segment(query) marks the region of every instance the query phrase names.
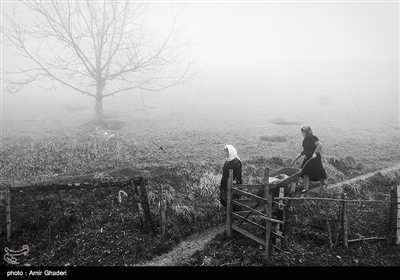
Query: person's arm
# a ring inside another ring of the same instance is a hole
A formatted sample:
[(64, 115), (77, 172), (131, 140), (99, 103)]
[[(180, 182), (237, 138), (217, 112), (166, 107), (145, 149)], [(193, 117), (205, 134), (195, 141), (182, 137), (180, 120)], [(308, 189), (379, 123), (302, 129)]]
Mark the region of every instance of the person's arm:
[[(238, 184), (242, 184), (242, 164), (240, 161), (239, 163), (235, 171), (236, 171), (235, 173), (234, 184)], [(235, 182), (236, 180), (236, 183)]]
[(313, 155), (314, 157), (314, 153), (316, 157), (316, 153), (320, 153), (322, 149), (322, 145), (320, 141), (318, 139), (315, 143), (316, 148)]
[(297, 159), (298, 158), (302, 156), (305, 155), (305, 150), (304, 149), (297, 155)]

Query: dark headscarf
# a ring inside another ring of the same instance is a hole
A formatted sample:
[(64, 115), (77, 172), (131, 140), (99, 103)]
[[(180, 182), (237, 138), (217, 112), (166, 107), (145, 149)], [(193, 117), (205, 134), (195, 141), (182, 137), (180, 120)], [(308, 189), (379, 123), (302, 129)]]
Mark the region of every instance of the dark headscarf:
[(313, 134), (313, 133), (310, 127), (311, 126), (305, 126), (301, 128), (301, 131), (304, 131), (306, 135), (306, 137), (314, 135)]

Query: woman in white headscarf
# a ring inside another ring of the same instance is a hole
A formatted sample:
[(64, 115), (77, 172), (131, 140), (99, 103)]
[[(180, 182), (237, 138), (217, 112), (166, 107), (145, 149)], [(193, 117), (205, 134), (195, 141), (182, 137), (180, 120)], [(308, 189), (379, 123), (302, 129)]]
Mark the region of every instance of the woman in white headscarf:
[(223, 167), (223, 172), (221, 181), (220, 186), (220, 202), (225, 208), (227, 204), (227, 186), (229, 174), (229, 170), (233, 168), (233, 184), (242, 184), (242, 163), (239, 157), (238, 157), (236, 149), (231, 145), (226, 145), (224, 148), (226, 156), (226, 160)]

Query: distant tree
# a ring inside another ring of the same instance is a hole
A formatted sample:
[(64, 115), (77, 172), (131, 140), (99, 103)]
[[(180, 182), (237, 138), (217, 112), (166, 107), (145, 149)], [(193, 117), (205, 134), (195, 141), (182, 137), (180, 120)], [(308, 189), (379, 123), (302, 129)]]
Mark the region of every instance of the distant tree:
[[(180, 42), (182, 31), (177, 29), (176, 22), (179, 12), (173, 15), (169, 31), (164, 37), (158, 36), (145, 25), (145, 12), (148, 5), (142, 2), (122, 1), (23, 1), (24, 5), (33, 13), (24, 18), (19, 15), (14, 6), (12, 13), (3, 15), (6, 25), (2, 25), (3, 43), (14, 48), (16, 55), (21, 56), (33, 62), (33, 67), (21, 65), (19, 71), (9, 71), (3, 68), (3, 78), (7, 90), (13, 93), (20, 91), (26, 85), (36, 81), (42, 88), (53, 89), (58, 83), (95, 99), (95, 121), (100, 124), (103, 120), (103, 98), (134, 89), (143, 89), (151, 91), (157, 91), (183, 84), (190, 84), (197, 72), (193, 67), (193, 62), (182, 55), (188, 46), (188, 42), (184, 43)], [(19, 79), (15, 79), (17, 73)]]

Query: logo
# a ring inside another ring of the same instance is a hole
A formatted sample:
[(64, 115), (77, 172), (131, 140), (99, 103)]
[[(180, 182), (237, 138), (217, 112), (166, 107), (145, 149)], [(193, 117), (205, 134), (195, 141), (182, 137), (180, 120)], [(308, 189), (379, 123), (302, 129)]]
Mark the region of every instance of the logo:
[(4, 249), (6, 253), (4, 255), (4, 259), (7, 263), (14, 264), (19, 264), (16, 257), (19, 256), (23, 255), (25, 256), (28, 254), (29, 250), (29, 246), (27, 245), (23, 245), (21, 250), (19, 250), (15, 251), (8, 248), (7, 247)]

